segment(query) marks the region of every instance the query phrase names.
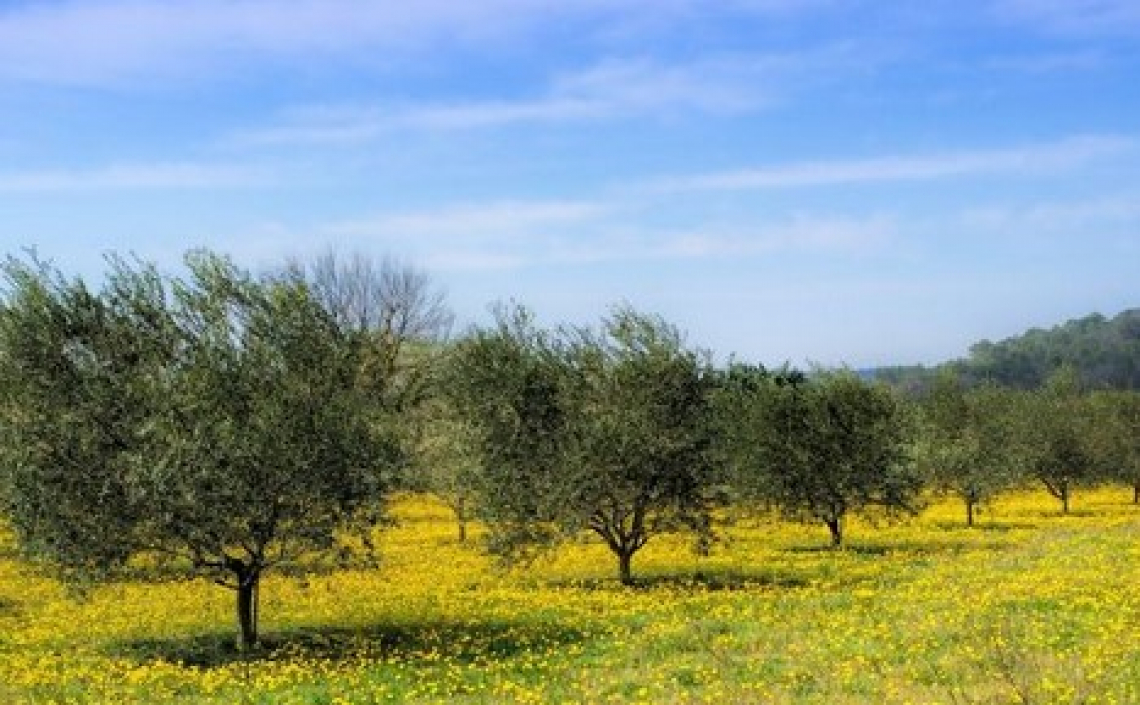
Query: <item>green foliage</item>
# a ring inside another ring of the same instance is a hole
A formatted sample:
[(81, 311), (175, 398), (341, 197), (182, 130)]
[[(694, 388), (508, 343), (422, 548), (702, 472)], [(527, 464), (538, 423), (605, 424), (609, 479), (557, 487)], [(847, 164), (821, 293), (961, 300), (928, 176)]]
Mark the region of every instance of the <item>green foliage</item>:
[(504, 556), (517, 557), (534, 548), (552, 544), (556, 538), (551, 523), (560, 508), (547, 481), (560, 475), (569, 422), (560, 391), (566, 371), (546, 333), (537, 329), (532, 314), (520, 308), (498, 310), (496, 328), (478, 330), (459, 342), (447, 362), (446, 385), (450, 402), (460, 418), (473, 432), (473, 447), (480, 469), (474, 483), (478, 516), (490, 524), (490, 549)]
[(923, 482), (909, 456), (913, 422), (903, 402), (886, 387), (866, 382), (849, 373), (819, 373), (805, 380), (776, 377), (765, 383), (739, 386), (720, 397), (720, 417), (725, 428), (725, 454), (732, 468), (733, 484), (744, 498), (776, 505), (789, 517), (823, 521), (829, 528), (834, 546), (842, 543), (842, 521), (849, 512), (861, 512), (874, 508), (890, 513), (918, 511)]
[(976, 509), (990, 502), (1001, 492), (1016, 486), (1020, 479), (1024, 453), (1018, 451), (1020, 444), (1017, 421), (1019, 393), (989, 383), (968, 391), (957, 375), (947, 372), (939, 376), (921, 403), (923, 415), (922, 432), (918, 447), (920, 460), (928, 471), (934, 488), (954, 495), (962, 500), (966, 507), (967, 523), (972, 526)]
[(708, 541), (713, 469), (709, 453), (710, 433), (706, 408), (713, 377), (703, 354), (686, 348), (681, 334), (661, 319), (620, 308), (597, 329), (537, 330), (529, 313), (518, 309), (501, 312), (496, 329), (475, 332), (456, 352), (455, 401), (477, 433), (481, 463), (479, 505), (491, 531), (492, 546), (503, 555), (517, 555), (588, 530), (598, 534), (618, 559), (621, 580), (631, 582), (631, 557), (657, 533), (683, 528), (693, 531), (701, 543)]
[(4, 265), (10, 288), (0, 320), (0, 380), (7, 434), (4, 450), (4, 485), (8, 514), (24, 549), (55, 561), (75, 581), (105, 576), (132, 555), (137, 526), (149, 510), (139, 470), (150, 394), (146, 381), (160, 378), (163, 360), (172, 353), (173, 323), (161, 304), (153, 303), (166, 295), (156, 272), (145, 267), (133, 272), (122, 261), (115, 261), (104, 294), (92, 292), (83, 282), (67, 280), (41, 263), (10, 260)]
[(1030, 472), (1061, 503), (1063, 512), (1069, 512), (1072, 495), (1075, 489), (1095, 485), (1106, 476), (1105, 457), (1098, 448), (1096, 408), (1088, 394), (1083, 393), (1077, 370), (1065, 366), (1053, 374), (1044, 388), (1027, 395), (1028, 403), (1020, 414), (1025, 431)]
[(1133, 503), (1140, 504), (1140, 391), (1099, 391), (1093, 393), (1092, 408), (1096, 419), (1094, 437), (1098, 454), (1102, 457), (1108, 478), (1122, 482), (1133, 488)]
[(970, 387), (985, 381), (1019, 389), (1035, 389), (1043, 386), (1058, 369), (1067, 366), (1076, 370), (1082, 384), (1091, 389), (1107, 388), (1140, 390), (1140, 309), (1131, 309), (1120, 313), (1110, 320), (1097, 313), (1046, 329), (1032, 329), (1020, 335), (996, 342), (982, 341), (972, 346), (967, 358), (932, 367), (916, 366), (887, 367), (874, 371), (875, 377), (913, 395), (921, 395), (928, 391), (942, 369), (954, 372)]
[(255, 280), (220, 257), (194, 252), (187, 259), (188, 279), (166, 279), (150, 267), (115, 261), (103, 291), (94, 294), (81, 281), (68, 282), (47, 267), (10, 260), (4, 268), (10, 284), (0, 324), (0, 380), (11, 438), (4, 464), (6, 496), (21, 546), (77, 581), (113, 577), (137, 557), (161, 560), (186, 574), (210, 576), (236, 590), (243, 644), (256, 643), (256, 587), (263, 571), (333, 549), (339, 531), (372, 525), (385, 487), (384, 469), (397, 461), (380, 424), (369, 413), (360, 378), (368, 338), (340, 327), (301, 282)]
[(416, 438), (411, 455), (411, 468), (406, 484), (415, 490), (433, 494), (447, 505), (455, 517), (459, 542), (466, 542), (468, 535), (468, 524), (474, 517), (477, 484), (481, 469), (474, 429), (447, 402), (441, 391), (417, 409)]
[(357, 382), (369, 396), (369, 408), (381, 418), (399, 417), (402, 423), (389, 427), (409, 461), (392, 480), (400, 489), (424, 489), (424, 458), (426, 423), (433, 419), (439, 406), (436, 374), (453, 319), (444, 290), (436, 286), (425, 272), (391, 257), (375, 259), (361, 251), (345, 255), (332, 248), (307, 260), (291, 260), (274, 278), (306, 287), (341, 330), (366, 339)]
[(1068, 366), (1074, 368), (1083, 384), (1091, 388), (1109, 387), (1127, 389), (1140, 389), (1140, 308), (1121, 312), (1111, 320), (1096, 314), (1073, 320), (1048, 330), (1033, 329), (1022, 335), (996, 343), (985, 341), (973, 346), (964, 370), (976, 379), (991, 379), (1006, 385), (1024, 388), (1035, 388), (1043, 385), (1058, 368)]
[(703, 354), (686, 348), (681, 333), (661, 319), (621, 308), (598, 331), (578, 330), (568, 350), (571, 373), (567, 395), (575, 422), (569, 443), (569, 467), (577, 479), (566, 500), (573, 509), (569, 529), (587, 526), (599, 534), (622, 561), (622, 578), (629, 582), (628, 559), (656, 533), (683, 528), (694, 532), (701, 547), (709, 540), (709, 507), (714, 498), (714, 477), (710, 454), (711, 431), (707, 409), (714, 378)]

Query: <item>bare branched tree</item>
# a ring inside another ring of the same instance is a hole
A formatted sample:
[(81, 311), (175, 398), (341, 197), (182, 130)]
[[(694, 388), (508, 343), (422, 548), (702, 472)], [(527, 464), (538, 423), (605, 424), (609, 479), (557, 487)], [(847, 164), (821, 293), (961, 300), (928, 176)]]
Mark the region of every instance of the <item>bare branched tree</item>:
[(329, 249), (310, 261), (290, 260), (288, 271), (303, 278), (341, 326), (357, 330), (375, 332), (392, 341), (435, 341), (447, 337), (453, 322), (453, 315), (447, 304), (445, 290), (433, 284), (428, 273), (389, 255), (378, 259), (360, 251), (345, 256), (334, 249)]

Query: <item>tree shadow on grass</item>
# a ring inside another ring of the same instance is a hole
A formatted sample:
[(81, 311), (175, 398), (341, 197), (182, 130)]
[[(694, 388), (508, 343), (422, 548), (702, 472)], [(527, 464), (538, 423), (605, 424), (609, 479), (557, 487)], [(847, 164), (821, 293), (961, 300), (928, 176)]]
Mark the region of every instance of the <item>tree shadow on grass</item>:
[(742, 571), (715, 570), (710, 571), (699, 570), (690, 574), (659, 574), (635, 575), (633, 584), (625, 585), (615, 578), (586, 578), (551, 582), (546, 585), (556, 589), (577, 589), (589, 591), (705, 591), (709, 592), (754, 590), (768, 588), (803, 588), (812, 584), (810, 577), (787, 571), (768, 570)]
[(21, 605), (16, 601), (5, 596), (0, 596), (0, 616), (20, 616), (23, 611)]
[(912, 556), (921, 557), (945, 555), (950, 556), (968, 552), (981, 551), (1002, 551), (1010, 548), (1009, 543), (997, 540), (974, 542), (957, 541), (950, 539), (924, 539), (920, 540), (906, 540), (880, 543), (870, 542), (855, 542), (844, 545), (838, 548), (825, 544), (800, 545), (787, 547), (782, 550), (790, 553), (850, 555), (874, 557), (897, 556)]
[(250, 651), (238, 650), (233, 631), (217, 632), (188, 637), (138, 639), (111, 644), (114, 653), (143, 663), (161, 661), (178, 663), (192, 668), (211, 669), (233, 664), (290, 660), (349, 661), (392, 659), (411, 662), (443, 657), (450, 663), (505, 661), (521, 655), (583, 642), (592, 637), (586, 631), (561, 623), (490, 621), (478, 622), (427, 621), (405, 624), (374, 624), (355, 628), (330, 626), (275, 632), (264, 635), (258, 648)]
[(1040, 524), (1035, 522), (993, 520), (995, 521), (978, 521), (972, 526), (966, 525), (964, 521), (936, 521), (933, 525), (936, 529), (954, 532), (1007, 533), (1020, 530), (1031, 530), (1039, 528)]
[(1024, 516), (1037, 517), (1046, 520), (1053, 520), (1067, 518), (1071, 519), (1076, 518), (1087, 518), (1103, 516), (1105, 512), (1099, 508), (1085, 506), (1083, 507), (1071, 507), (1066, 513), (1059, 507), (1048, 509), (1044, 509), (1028, 510), (1020, 513)]

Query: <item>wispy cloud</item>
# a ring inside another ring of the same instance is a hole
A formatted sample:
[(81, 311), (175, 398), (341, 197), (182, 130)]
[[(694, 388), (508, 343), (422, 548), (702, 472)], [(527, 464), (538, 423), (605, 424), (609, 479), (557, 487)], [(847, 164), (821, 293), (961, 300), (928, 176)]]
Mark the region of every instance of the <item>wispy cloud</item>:
[(1001, 71), (1011, 71), (1035, 74), (1047, 74), (1091, 71), (1102, 67), (1106, 62), (1106, 57), (1102, 52), (1093, 50), (1083, 50), (1067, 52), (1049, 52), (1034, 54), (1003, 56), (986, 61), (984, 67)]
[(1127, 35), (1140, 33), (1140, 4), (1132, 0), (995, 0), (994, 11), (1003, 19), (1046, 32), (1073, 35)]
[(647, 238), (647, 246), (642, 252), (666, 257), (704, 258), (747, 257), (791, 252), (827, 256), (864, 254), (879, 250), (895, 238), (897, 229), (893, 219), (882, 216), (871, 216), (858, 218), (843, 218), (794, 214), (784, 220), (759, 226), (744, 224), (730, 232), (704, 231), (668, 236), (658, 245), (650, 244), (660, 236)]
[(242, 134), (232, 140), (240, 144), (356, 144), (396, 130), (455, 130), (503, 127), (529, 123), (558, 123), (636, 117), (668, 117), (683, 113), (735, 114), (760, 108), (780, 99), (797, 82), (794, 77), (817, 70), (836, 56), (833, 50), (809, 54), (757, 56), (721, 56), (684, 63), (666, 63), (645, 58), (608, 60), (579, 71), (554, 76), (548, 87), (532, 97), (524, 97), (438, 104), (310, 107), (295, 110), (279, 125)]
[(653, 227), (637, 224), (636, 211), (653, 205), (597, 201), (519, 201), (455, 206), (433, 211), (385, 214), (371, 218), (333, 224), (321, 229), (321, 234), (333, 239), (408, 251), (418, 261), (438, 270), (508, 269), (539, 265), (582, 265), (610, 262), (637, 262), (684, 259), (691, 260), (762, 256), (793, 252), (820, 255), (850, 255), (876, 250), (895, 237), (893, 220), (879, 216), (848, 219), (793, 214), (778, 221), (759, 224), (752, 222), (720, 223), (691, 228)]
[(809, 162), (670, 178), (649, 184), (648, 189), (663, 192), (686, 191), (730, 191), (798, 188), (881, 182), (922, 181), (962, 176), (1007, 173), (1035, 174), (1040, 172), (1069, 168), (1095, 159), (1118, 156), (1136, 150), (1137, 140), (1127, 137), (1101, 136), (1082, 136), (1051, 143), (1015, 148), (942, 152), (924, 155), (890, 156), (851, 160)]
[(408, 237), (430, 238), (469, 237), (492, 235), (511, 237), (541, 228), (577, 223), (594, 218), (606, 212), (608, 207), (599, 203), (572, 201), (502, 201), (493, 203), (453, 205), (430, 211), (381, 215), (374, 218), (342, 223), (334, 229), (345, 234), (372, 233), (393, 233)]
[[(593, 28), (620, 24), (645, 15), (645, 0), (570, 0), (553, 4), (547, 0), (482, 0), (475, 2), (424, 0), (408, 3), (361, 0), (197, 0), (191, 3), (155, 2), (148, 0), (62, 0), (58, 2), (17, 2), (0, 9), (0, 77), (69, 84), (113, 84), (172, 75), (186, 76), (209, 68), (222, 75), (243, 69), (235, 56), (311, 64), (334, 56), (382, 62), (430, 47), (476, 46), (489, 51), (537, 27), (553, 27), (571, 20), (587, 20)], [(782, 13), (821, 5), (820, 0), (750, 0), (725, 6), (739, 13)], [(669, 24), (684, 20), (698, 3), (694, 0), (661, 0), (652, 4), (654, 16)]]
[(174, 72), (182, 74), (228, 62), (235, 55), (254, 55), (272, 59), (314, 58), (354, 53), (364, 47), (396, 48), (409, 43), (445, 36), (457, 38), (495, 33), (497, 26), (490, 21), (497, 13), (502, 20), (498, 27), (510, 27), (512, 18), (533, 12), (536, 0), (485, 0), (479, 3), (455, 3), (442, 0), (425, 0), (415, 3), (376, 3), (359, 0), (201, 0), (191, 3), (158, 3), (147, 0), (66, 0), (62, 2), (17, 4), (0, 13), (0, 74), (33, 80), (85, 84), (111, 83)]
[(609, 208), (607, 204), (582, 201), (501, 201), (481, 204), (455, 204), (418, 212), (389, 213), (326, 225), (320, 235), (339, 241), (349, 240), (364, 245), (404, 251), (429, 268), (443, 270), (477, 270), (513, 268), (534, 262), (535, 253), (556, 249), (568, 234), (597, 221)]
[(36, 193), (125, 190), (252, 188), (274, 184), (274, 177), (265, 169), (243, 166), (187, 163), (155, 163), (114, 165), (84, 170), (43, 170), (5, 173), (0, 170), (0, 193)]
[(1094, 198), (1031, 203), (1018, 205), (992, 206), (969, 209), (963, 215), (963, 220), (971, 230), (984, 230), (988, 232), (1024, 232), (1036, 237), (1046, 234), (1061, 234), (1109, 228), (1115, 225), (1125, 225), (1133, 234), (1140, 226), (1140, 194), (1127, 193), (1106, 195)]

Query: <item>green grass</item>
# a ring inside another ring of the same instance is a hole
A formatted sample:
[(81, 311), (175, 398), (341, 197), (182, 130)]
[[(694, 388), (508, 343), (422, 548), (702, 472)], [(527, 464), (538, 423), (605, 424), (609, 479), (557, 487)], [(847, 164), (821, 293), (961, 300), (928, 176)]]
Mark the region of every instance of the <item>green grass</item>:
[(445, 510), (421, 498), (406, 498), (395, 507), (403, 522), (383, 535), (381, 568), (343, 571), (309, 577), (271, 576), (263, 587), (261, 608), (265, 647), (252, 655), (232, 647), (232, 593), (203, 582), (123, 583), (97, 588), (80, 601), (8, 555), (0, 559), (0, 702), (352, 703), (450, 702), (717, 703), (977, 703), (1072, 703), (1134, 705), (1140, 702), (1140, 511), (1122, 489), (1082, 494), (1082, 513), (1062, 518), (1044, 494), (1019, 495), (997, 504), (973, 530), (956, 523), (960, 507), (940, 504), (915, 521), (878, 527), (852, 522), (847, 550), (827, 551), (825, 529), (765, 520), (738, 525), (708, 559), (693, 557), (684, 539), (654, 541), (634, 561), (639, 585), (623, 588), (614, 578), (614, 561), (602, 546), (578, 544), (522, 570), (500, 571), (473, 546), (459, 546)]

